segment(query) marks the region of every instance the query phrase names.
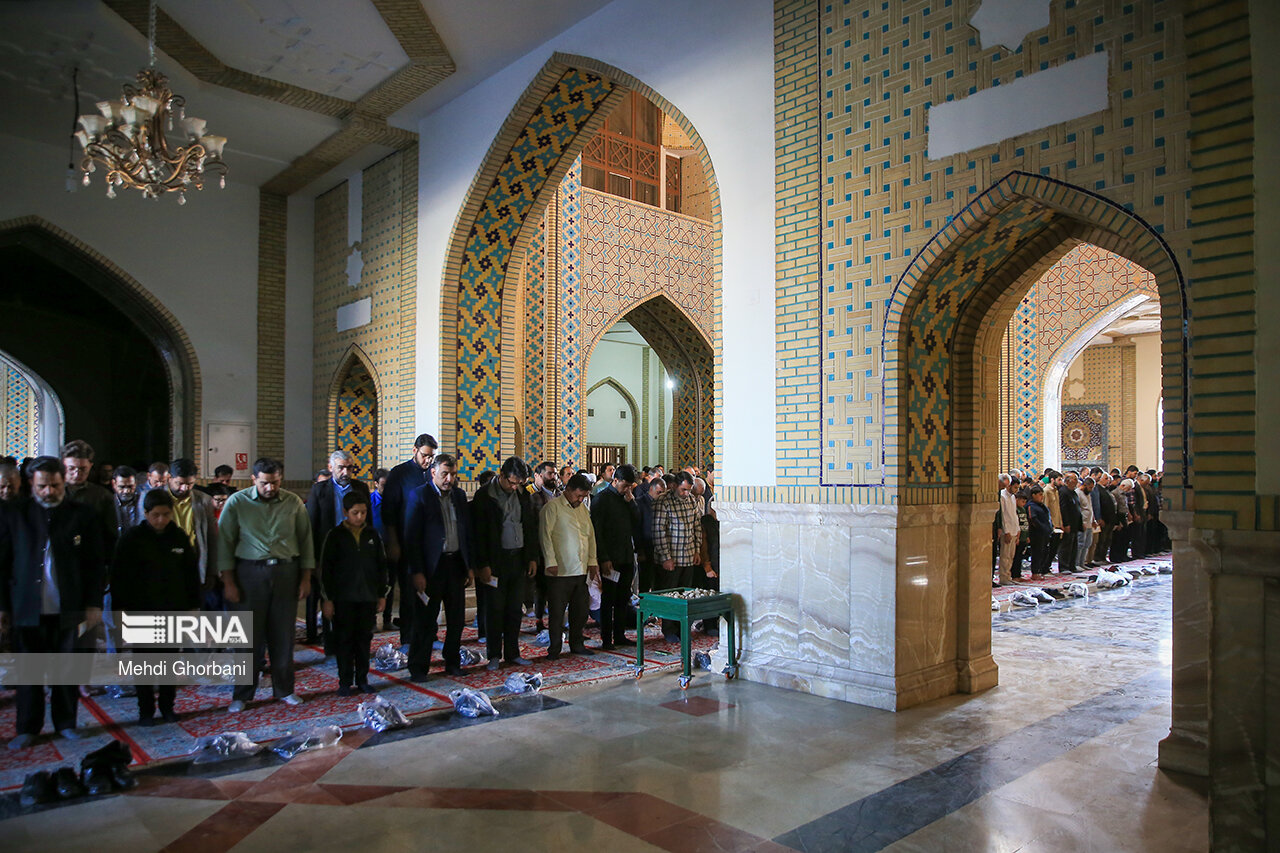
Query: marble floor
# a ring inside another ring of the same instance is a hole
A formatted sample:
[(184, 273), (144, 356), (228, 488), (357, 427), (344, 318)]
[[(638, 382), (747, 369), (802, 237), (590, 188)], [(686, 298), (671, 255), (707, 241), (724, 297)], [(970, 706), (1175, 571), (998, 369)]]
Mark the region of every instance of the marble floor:
[(895, 714), (748, 683), (701, 677), (686, 694), (670, 674), (556, 692), (545, 708), (400, 739), (348, 735), (337, 748), (300, 755), (289, 763), (220, 776), (149, 776), (130, 794), (0, 820), (0, 850), (339, 851), (488, 850), (516, 844), (522, 850), (1081, 851), (1196, 851), (1207, 847), (1207, 805), (1191, 780), (1172, 777), (1156, 769), (1157, 743), (1168, 731), (1171, 582), (1162, 583), (1105, 593), (1041, 611), (997, 615), (992, 622), (1001, 686), (974, 697), (953, 697)]

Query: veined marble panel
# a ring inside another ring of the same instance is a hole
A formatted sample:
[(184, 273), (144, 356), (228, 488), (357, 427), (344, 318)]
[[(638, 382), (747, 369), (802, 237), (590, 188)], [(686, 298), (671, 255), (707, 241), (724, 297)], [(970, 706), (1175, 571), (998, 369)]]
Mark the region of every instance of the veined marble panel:
[(896, 672), (901, 675), (929, 669), (956, 659), (957, 571), (956, 543), (959, 509), (956, 505), (901, 507), (897, 534), (896, 611)]
[(744, 678), (881, 708), (896, 708), (894, 679), (895, 581), (894, 543), (897, 508), (889, 506), (716, 503), (721, 526), (721, 586), (742, 596), (740, 671)]

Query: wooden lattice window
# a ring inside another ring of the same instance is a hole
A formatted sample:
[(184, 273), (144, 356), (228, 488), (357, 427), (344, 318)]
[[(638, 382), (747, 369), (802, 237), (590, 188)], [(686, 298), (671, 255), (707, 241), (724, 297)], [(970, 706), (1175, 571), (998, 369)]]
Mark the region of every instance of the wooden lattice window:
[(681, 167), (682, 158), (669, 155), (666, 158), (666, 209), (678, 213), (682, 212), (681, 201), (682, 180)]
[(597, 190), (656, 206), (660, 203), (662, 113), (656, 106), (633, 91), (608, 118), (603, 129), (583, 149), (582, 185)]

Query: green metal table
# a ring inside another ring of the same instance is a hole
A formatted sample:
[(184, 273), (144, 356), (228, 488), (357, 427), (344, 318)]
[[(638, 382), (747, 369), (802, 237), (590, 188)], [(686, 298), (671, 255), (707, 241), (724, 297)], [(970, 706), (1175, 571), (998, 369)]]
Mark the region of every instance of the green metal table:
[(731, 593), (720, 593), (686, 599), (668, 594), (689, 592), (692, 588), (679, 588), (668, 590), (657, 590), (640, 594), (637, 609), (637, 637), (635, 677), (640, 678), (644, 671), (644, 621), (652, 616), (680, 622), (683, 673), (680, 677), (680, 687), (686, 690), (692, 678), (690, 625), (696, 620), (725, 617), (727, 621), (728, 663), (721, 672), (727, 680), (737, 675), (735, 647), (735, 620)]

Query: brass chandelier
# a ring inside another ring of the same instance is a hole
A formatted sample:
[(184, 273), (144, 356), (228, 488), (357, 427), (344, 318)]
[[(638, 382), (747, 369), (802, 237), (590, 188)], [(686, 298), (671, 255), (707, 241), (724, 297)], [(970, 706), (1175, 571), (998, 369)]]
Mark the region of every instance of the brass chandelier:
[[(120, 100), (97, 102), (101, 115), (80, 115), (78, 121), (81, 128), (74, 135), (83, 148), (84, 156), (81, 165), (84, 186), (90, 185), (90, 176), (100, 164), (106, 171), (107, 198), (115, 198), (117, 187), (139, 189), (145, 197), (157, 198), (166, 192), (178, 192), (178, 204), (185, 204), (187, 189), (201, 190), (207, 174), (218, 173), (220, 187), (224, 188), (227, 169), (221, 158), (227, 138), (205, 133), (206, 120), (185, 116), (185, 98), (172, 92), (165, 76), (155, 70), (156, 1), (151, 0), (149, 11), (149, 66), (138, 72), (136, 85), (125, 83)], [(181, 136), (174, 140), (167, 135), (175, 130), (175, 112)]]

